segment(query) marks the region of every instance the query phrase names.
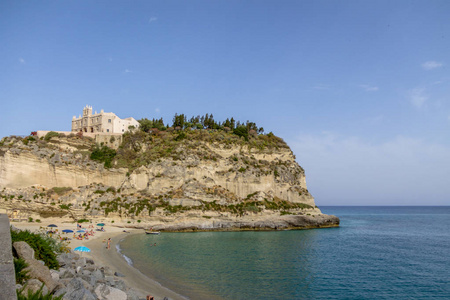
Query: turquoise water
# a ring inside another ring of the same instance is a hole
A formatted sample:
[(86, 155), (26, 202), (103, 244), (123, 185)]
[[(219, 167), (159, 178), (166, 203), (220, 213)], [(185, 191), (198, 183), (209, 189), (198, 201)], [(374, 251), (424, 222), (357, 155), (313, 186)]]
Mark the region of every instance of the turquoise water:
[(147, 275), (173, 290), (192, 299), (428, 299), (433, 298), (450, 299), (450, 207), (321, 207), (323, 213), (338, 215), (341, 220), (341, 228), (295, 231), (253, 232), (163, 233), (159, 236), (141, 235), (130, 236), (121, 243), (122, 252), (132, 260), (134, 266)]

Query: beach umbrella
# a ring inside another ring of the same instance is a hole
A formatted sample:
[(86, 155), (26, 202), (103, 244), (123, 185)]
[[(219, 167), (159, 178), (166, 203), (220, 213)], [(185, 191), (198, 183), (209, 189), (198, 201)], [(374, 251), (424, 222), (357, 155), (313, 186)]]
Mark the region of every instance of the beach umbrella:
[(105, 224), (103, 223), (98, 223), (97, 226), (105, 226)]
[(84, 252), (90, 252), (92, 251), (88, 248), (84, 246), (79, 246), (81, 247), (77, 247), (73, 250), (75, 251)]
[(77, 230), (79, 231), (75, 231), (78, 233), (85, 232), (85, 230)]
[(67, 233), (72, 233), (73, 231), (74, 230), (66, 229), (64, 230), (62, 230), (62, 232)]
[(51, 224), (46, 227), (58, 227), (58, 226), (54, 224)]
[(88, 252), (92, 251), (88, 248), (84, 246), (79, 246), (81, 247), (77, 247), (73, 250), (75, 251), (84, 252)]

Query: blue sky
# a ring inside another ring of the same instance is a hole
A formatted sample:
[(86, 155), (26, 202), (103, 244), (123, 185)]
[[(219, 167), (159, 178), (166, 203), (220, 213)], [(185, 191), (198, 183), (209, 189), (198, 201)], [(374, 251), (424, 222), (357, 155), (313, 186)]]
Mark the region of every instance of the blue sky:
[(95, 110), (111, 111), (122, 117), (146, 118), (161, 117), (168, 123), (176, 112), (191, 115), (213, 113), (217, 121), (231, 116), (242, 121), (250, 120), (285, 139), (306, 171), (308, 187), (319, 205), (450, 205), (450, 30), (450, 1), (131, 1), (0, 1), (0, 109), (0, 136), (26, 135), (35, 130), (70, 130), (72, 115), (79, 115), (87, 103)]

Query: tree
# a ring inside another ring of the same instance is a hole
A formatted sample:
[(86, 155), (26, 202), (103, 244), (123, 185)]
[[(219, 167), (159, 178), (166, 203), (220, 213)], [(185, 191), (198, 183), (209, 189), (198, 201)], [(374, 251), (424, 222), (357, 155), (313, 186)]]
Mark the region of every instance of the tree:
[(241, 137), (244, 137), (247, 142), (248, 140), (248, 130), (246, 126), (241, 125), (241, 126), (236, 127), (233, 131), (233, 133)]

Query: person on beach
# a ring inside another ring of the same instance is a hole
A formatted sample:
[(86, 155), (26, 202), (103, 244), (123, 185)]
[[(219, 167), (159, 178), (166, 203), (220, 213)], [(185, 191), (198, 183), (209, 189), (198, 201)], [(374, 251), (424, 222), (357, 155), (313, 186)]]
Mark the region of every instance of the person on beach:
[(107, 249), (110, 249), (110, 246), (111, 238), (108, 238), (107, 245)]

